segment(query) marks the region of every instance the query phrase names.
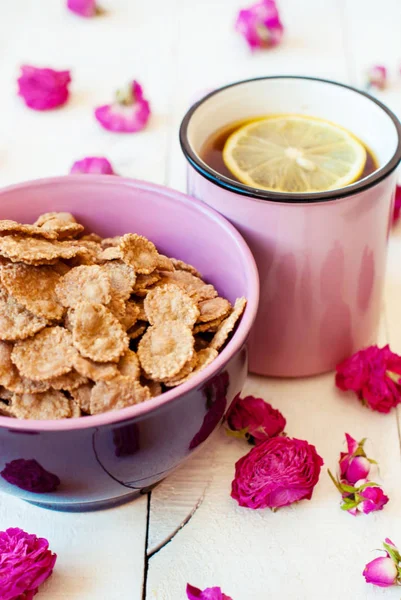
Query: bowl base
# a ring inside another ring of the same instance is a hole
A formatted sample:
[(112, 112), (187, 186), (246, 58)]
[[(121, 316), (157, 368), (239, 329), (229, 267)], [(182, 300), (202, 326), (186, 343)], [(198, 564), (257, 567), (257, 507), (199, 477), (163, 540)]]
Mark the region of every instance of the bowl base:
[(41, 508), (63, 512), (88, 512), (113, 508), (122, 505), (150, 492), (153, 488), (157, 486), (160, 481), (150, 486), (149, 486), (140, 490), (136, 490), (122, 496), (113, 498), (90, 502), (55, 503), (45, 503), (27, 500), (28, 503)]

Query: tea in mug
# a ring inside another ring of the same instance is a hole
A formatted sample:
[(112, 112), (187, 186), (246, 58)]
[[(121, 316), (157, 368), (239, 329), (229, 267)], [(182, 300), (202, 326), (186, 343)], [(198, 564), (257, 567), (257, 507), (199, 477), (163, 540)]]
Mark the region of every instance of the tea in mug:
[(271, 191), (289, 193), (308, 193), (319, 192), (342, 188), (368, 176), (378, 168), (378, 164), (371, 150), (358, 138), (340, 126), (324, 120), (307, 116), (287, 114), (285, 115), (272, 115), (233, 124), (214, 133), (205, 143), (200, 154), (203, 161), (210, 167), (221, 175), (255, 188)]

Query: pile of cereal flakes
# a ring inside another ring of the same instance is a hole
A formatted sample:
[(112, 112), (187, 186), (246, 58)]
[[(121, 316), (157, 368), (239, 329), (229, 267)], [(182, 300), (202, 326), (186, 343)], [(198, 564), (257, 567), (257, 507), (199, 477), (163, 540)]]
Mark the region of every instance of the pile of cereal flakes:
[(132, 234), (103, 239), (94, 233), (84, 234), (84, 227), (69, 213), (45, 213), (32, 226), (6, 220), (0, 222), (0, 414), (23, 419), (56, 419), (76, 417), (118, 409), (142, 402), (186, 381), (213, 361), (225, 343), (245, 308), (246, 300), (240, 297), (232, 308), (229, 301), (219, 296), (213, 286), (204, 282), (195, 268), (179, 260), (159, 254), (154, 244), (140, 235)]

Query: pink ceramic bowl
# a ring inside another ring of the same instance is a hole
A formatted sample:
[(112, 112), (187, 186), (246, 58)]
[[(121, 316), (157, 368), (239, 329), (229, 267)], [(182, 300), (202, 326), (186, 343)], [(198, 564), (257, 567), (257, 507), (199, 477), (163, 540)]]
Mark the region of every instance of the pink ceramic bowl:
[(0, 190), (0, 218), (32, 223), (40, 213), (52, 211), (70, 211), (90, 230), (107, 237), (134, 231), (150, 238), (162, 252), (194, 264), (210, 282), (231, 301), (242, 295), (248, 299), (247, 308), (231, 340), (215, 361), (190, 381), (142, 404), (121, 410), (83, 418), (54, 421), (29, 421), (0, 417), (0, 490), (48, 508), (64, 510), (84, 510), (102, 507), (126, 500), (146, 491), (177, 467), (201, 445), (218, 426), (232, 399), (242, 388), (247, 372), (247, 354), (245, 344), (256, 314), (259, 291), (258, 275), (253, 256), (241, 236), (226, 220), (204, 204), (172, 190), (151, 184), (109, 176), (78, 175), (30, 182)]

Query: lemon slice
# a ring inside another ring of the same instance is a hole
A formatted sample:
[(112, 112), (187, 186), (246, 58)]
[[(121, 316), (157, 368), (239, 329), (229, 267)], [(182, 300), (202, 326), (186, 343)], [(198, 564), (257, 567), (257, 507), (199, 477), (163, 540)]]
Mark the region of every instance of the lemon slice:
[(229, 136), (223, 149), (223, 159), (226, 166), (239, 181), (255, 188), (279, 192), (297, 193), (326, 191), (344, 187), (358, 180), (363, 172), (367, 156), (366, 150), (362, 143), (347, 131), (339, 126), (323, 120), (311, 117), (294, 115), (282, 115), (252, 121), (241, 127)]

